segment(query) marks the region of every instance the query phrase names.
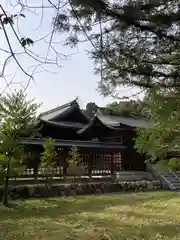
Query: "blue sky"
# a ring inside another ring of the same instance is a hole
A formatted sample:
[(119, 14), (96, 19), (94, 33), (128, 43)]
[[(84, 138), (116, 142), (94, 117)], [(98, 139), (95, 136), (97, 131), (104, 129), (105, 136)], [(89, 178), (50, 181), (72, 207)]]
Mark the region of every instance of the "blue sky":
[[(59, 68), (53, 65), (43, 65), (47, 71), (35, 74), (35, 79), (30, 84), (27, 91), (29, 97), (34, 98), (39, 102), (43, 103), (41, 110), (46, 110), (57, 106), (72, 100), (77, 97), (79, 98), (81, 106), (84, 107), (86, 103), (92, 101), (101, 106), (103, 106), (115, 100), (114, 99), (101, 97), (97, 90), (98, 82), (101, 78), (99, 76), (95, 76), (93, 72), (93, 63), (89, 58), (86, 52), (92, 46), (88, 43), (83, 43), (75, 49), (71, 49), (66, 47), (63, 47), (61, 43), (56, 43), (55, 46), (58, 51), (65, 54), (74, 54), (67, 60), (60, 60), (61, 67)], [(52, 27), (52, 17), (55, 13), (50, 8), (43, 11), (43, 18), (41, 10), (36, 10), (36, 13), (30, 12), (25, 12), (26, 19), (22, 18), (18, 23), (18, 30), (20, 35), (32, 38), (34, 40), (38, 39), (50, 32)], [(6, 73), (8, 81), (13, 77), (13, 81), (18, 82), (20, 81), (25, 86), (28, 80), (28, 79), (19, 69), (18, 71), (16, 65), (13, 61), (7, 66)], [(48, 44), (43, 41), (36, 42), (32, 48), (30, 49), (43, 57), (46, 55)], [(36, 64), (38, 63), (24, 55), (19, 57), (18, 58), (23, 67), (30, 72)], [(16, 13), (19, 9), (18, 7), (14, 8), (10, 3), (15, 3), (15, 0), (1, 0), (3, 7), (11, 12)], [(22, 51), (10, 30), (8, 28), (8, 33), (11, 38), (11, 43), (15, 51)], [(0, 31), (0, 47), (8, 48), (5, 39)], [(61, 42), (66, 38), (61, 34), (57, 34), (53, 36), (55, 42)], [(24, 4), (38, 5), (43, 1), (37, 0), (33, 0), (29, 1), (23, 1)], [(122, 96), (126, 95), (130, 95), (135, 92), (135, 90), (123, 89), (121, 91)], [(11, 89), (21, 87), (18, 83), (11, 86)], [(0, 89), (2, 90), (5, 86), (5, 82), (1, 81)], [(1, 65), (4, 60), (5, 55), (1, 53)], [(54, 59), (55, 55), (50, 51), (49, 57)], [(42, 70), (39, 66), (38, 71)]]

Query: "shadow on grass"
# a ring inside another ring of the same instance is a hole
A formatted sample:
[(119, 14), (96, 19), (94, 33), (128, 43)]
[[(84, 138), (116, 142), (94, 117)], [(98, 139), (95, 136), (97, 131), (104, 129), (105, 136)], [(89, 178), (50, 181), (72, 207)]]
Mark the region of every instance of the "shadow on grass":
[[(67, 232), (74, 235), (78, 227), (83, 235), (86, 228), (91, 228), (91, 225), (94, 229), (107, 230), (115, 237), (111, 239), (136, 239), (140, 240), (145, 239), (171, 239), (176, 236), (180, 235), (179, 222), (173, 223), (173, 212), (171, 219), (166, 218), (166, 215), (161, 216), (161, 209), (156, 209), (157, 212), (152, 214), (144, 209), (141, 212), (141, 205), (144, 204), (147, 209), (153, 204), (151, 208), (153, 211), (153, 207), (156, 202), (158, 207), (159, 202), (165, 203), (173, 197), (174, 200), (180, 201), (178, 194), (174, 193), (158, 192), (160, 193), (120, 194), (114, 194), (94, 196), (79, 196), (75, 198), (71, 197), (48, 199), (47, 201), (42, 199), (36, 199), (25, 201), (17, 201), (10, 204), (9, 208), (1, 207), (0, 210), (0, 231), (4, 231), (4, 234), (9, 228), (11, 232), (19, 230), (19, 235), (23, 228), (36, 227), (40, 229), (45, 229), (50, 232), (54, 230)], [(159, 234), (163, 238), (155, 238)], [(33, 223), (31, 223), (31, 218), (33, 218)], [(17, 225), (20, 220), (21, 224)], [(55, 225), (57, 221), (59, 225)], [(56, 240), (60, 238), (52, 238)], [(79, 238), (71, 238), (75, 240)]]
[(180, 233), (179, 226), (179, 224), (172, 224), (174, 223), (168, 224), (154, 224), (150, 223), (149, 225), (142, 224), (142, 225), (137, 227), (128, 225), (123, 225), (122, 233), (124, 236), (125, 237), (131, 237), (131, 239), (133, 235), (133, 239), (138, 239), (136, 240), (145, 239), (171, 239), (175, 237), (178, 237)]
[[(126, 206), (133, 207), (137, 205), (146, 203), (150, 205), (152, 201), (156, 201), (165, 199), (166, 200), (177, 197), (179, 200), (179, 196), (174, 193), (167, 193), (169, 194), (159, 192), (154, 194), (153, 193), (133, 194), (114, 194), (108, 195), (71, 197), (57, 198), (45, 200), (41, 199), (33, 199), (25, 201), (17, 201), (10, 204), (8, 210), (3, 207), (0, 208), (0, 212), (7, 212), (10, 218), (19, 218), (36, 217), (34, 216), (41, 217), (50, 217), (54, 218), (59, 217), (62, 215), (68, 215), (66, 214), (72, 215), (77, 213), (88, 212), (100, 212), (104, 210), (108, 207), (115, 207)], [(0, 214), (0, 220), (6, 218), (5, 214)]]

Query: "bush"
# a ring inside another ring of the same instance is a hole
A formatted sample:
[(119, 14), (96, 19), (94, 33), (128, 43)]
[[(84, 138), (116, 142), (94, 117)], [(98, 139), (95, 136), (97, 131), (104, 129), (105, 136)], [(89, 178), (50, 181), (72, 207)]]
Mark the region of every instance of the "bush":
[(161, 160), (156, 163), (159, 164), (160, 164), (166, 167), (169, 167), (169, 160), (167, 159), (163, 159), (165, 160)]
[(171, 169), (176, 171), (180, 170), (180, 159), (176, 158), (171, 158), (168, 163), (169, 168), (171, 168)]

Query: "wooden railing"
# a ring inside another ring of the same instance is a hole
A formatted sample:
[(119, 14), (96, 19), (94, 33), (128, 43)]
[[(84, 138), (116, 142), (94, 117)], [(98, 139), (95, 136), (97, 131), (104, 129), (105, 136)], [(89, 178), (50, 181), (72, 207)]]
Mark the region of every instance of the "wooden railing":
[[(47, 174), (48, 176), (48, 172), (46, 168), (39, 168), (37, 172), (37, 173), (33, 170), (35, 169), (28, 169), (28, 168), (24, 170), (17, 178), (44, 178)], [(100, 176), (111, 175), (111, 170), (107, 168), (108, 169), (99, 169), (101, 168), (93, 170), (92, 168), (91, 176)], [(56, 167), (58, 168), (53, 168), (53, 169), (49, 171), (51, 176), (52, 175), (55, 178), (64, 177), (64, 171), (63, 167)], [(88, 169), (85, 169), (83, 176), (88, 176)], [(66, 176), (73, 176), (71, 175), (67, 173)]]

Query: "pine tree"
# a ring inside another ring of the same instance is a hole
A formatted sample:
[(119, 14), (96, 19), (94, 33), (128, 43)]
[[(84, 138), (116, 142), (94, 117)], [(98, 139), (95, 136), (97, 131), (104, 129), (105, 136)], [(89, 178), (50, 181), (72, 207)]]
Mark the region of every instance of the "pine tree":
[(3, 204), (6, 205), (8, 204), (8, 194), (9, 178), (18, 174), (22, 168), (23, 164), (24, 152), (23, 147), (21, 143), (21, 138), (24, 137), (29, 136), (38, 130), (37, 127), (37, 119), (36, 112), (39, 107), (39, 104), (34, 103), (34, 100), (27, 100), (27, 97), (22, 90), (16, 91), (11, 94), (7, 94), (6, 96), (0, 96), (0, 115), (1, 119), (0, 130), (0, 153), (1, 151), (0, 160), (0, 167), (2, 175), (4, 182), (4, 195)]
[(116, 90), (121, 86), (136, 86), (145, 89), (151, 88), (155, 86), (159, 86), (165, 88), (180, 87), (180, 73), (179, 69), (180, 63), (180, 45), (179, 2), (175, 0), (163, 0), (157, 1), (147, 0), (141, 1), (135, 0), (121, 1), (99, 0), (94, 1), (86, 0), (70, 0), (68, 8), (68, 14), (60, 12), (54, 20), (57, 31), (68, 31), (70, 35), (66, 42), (72, 46), (80, 44), (85, 36), (86, 40), (90, 42), (91, 48), (89, 52), (95, 63), (95, 71), (101, 75), (100, 90), (104, 95), (112, 95), (116, 96)]

